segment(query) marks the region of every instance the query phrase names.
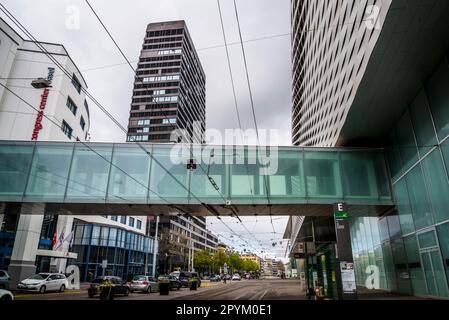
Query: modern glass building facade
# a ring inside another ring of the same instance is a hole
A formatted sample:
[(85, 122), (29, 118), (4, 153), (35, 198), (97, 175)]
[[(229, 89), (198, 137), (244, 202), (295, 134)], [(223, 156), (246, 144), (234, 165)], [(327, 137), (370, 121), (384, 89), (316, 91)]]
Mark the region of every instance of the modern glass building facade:
[[(96, 277), (104, 275), (112, 275), (121, 277), (125, 279), (131, 278), (135, 275), (140, 274), (145, 274), (145, 264), (147, 264), (147, 270), (151, 271), (155, 244), (154, 238), (146, 236), (120, 228), (108, 226), (101, 226), (93, 224), (89, 224), (79, 221), (75, 223), (74, 231), (75, 229), (74, 239), (71, 251), (78, 254), (77, 260), (69, 260), (69, 264), (73, 264), (78, 266), (80, 270), (80, 281), (89, 281)], [(102, 264), (105, 259), (107, 262), (107, 268), (103, 270)]]
[(380, 274), (380, 288), (415, 295), (448, 298), (449, 258), (449, 120), (449, 65), (447, 56), (438, 66), (434, 73), (424, 84), (418, 95), (406, 110), (389, 135), (388, 155), (393, 187), (397, 208), (396, 212), (380, 219), (364, 217), (353, 219), (351, 225), (352, 243), (355, 257), (357, 281), (361, 285), (365, 285), (366, 268), (371, 265), (378, 266)]

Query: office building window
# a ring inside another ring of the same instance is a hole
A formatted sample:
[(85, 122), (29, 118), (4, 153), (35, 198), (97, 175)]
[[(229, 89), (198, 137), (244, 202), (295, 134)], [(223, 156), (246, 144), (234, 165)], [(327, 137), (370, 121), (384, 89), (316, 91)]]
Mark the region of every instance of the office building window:
[(137, 229), (142, 229), (142, 221), (141, 220), (137, 220), (137, 227), (136, 225)]
[(123, 224), (126, 224), (126, 216), (121, 216), (120, 218), (120, 222)]
[(176, 124), (176, 120), (177, 122), (176, 118), (170, 118), (168, 119), (163, 119), (163, 122), (161, 123), (166, 124)]
[(61, 128), (62, 132), (70, 139), (72, 138), (73, 129), (63, 120)]
[(134, 227), (135, 221), (135, 219), (131, 217), (129, 219), (129, 226)]
[(85, 108), (88, 115), (89, 117), (89, 107), (86, 99), (84, 102), (84, 104)]
[(70, 97), (68, 97), (67, 102), (66, 104), (70, 111), (71, 111), (75, 116), (77, 111), (77, 107), (76, 105)]
[(83, 131), (84, 131), (85, 127), (85, 121), (83, 117), (81, 115), (80, 124), (80, 125)]
[(75, 75), (73, 73), (72, 80), (73, 81), (71, 81), (73, 85), (79, 94), (81, 91), (81, 85), (79, 81)]
[(118, 217), (116, 216), (111, 216), (111, 220), (116, 221), (117, 221)]

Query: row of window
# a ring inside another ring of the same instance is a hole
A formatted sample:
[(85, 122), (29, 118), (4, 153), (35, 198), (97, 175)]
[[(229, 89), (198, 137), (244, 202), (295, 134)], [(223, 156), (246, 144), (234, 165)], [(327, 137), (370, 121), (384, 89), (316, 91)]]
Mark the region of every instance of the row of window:
[(173, 49), (169, 50), (162, 50), (158, 51), (158, 55), (162, 55), (177, 54), (181, 54), (182, 52), (182, 50), (180, 49)]
[[(137, 229), (141, 230), (142, 228), (142, 221), (134, 218), (130, 216), (128, 220), (128, 226), (137, 228)], [(125, 225), (127, 224), (126, 222), (127, 218), (126, 216), (120, 216), (120, 220), (119, 222)], [(118, 222), (119, 216), (111, 216), (111, 220)]]
[(153, 98), (153, 102), (177, 102), (178, 100), (178, 96), (165, 96), (163, 97), (155, 97)]
[(180, 75), (174, 75), (172, 76), (165, 76), (153, 77), (149, 77), (143, 78), (143, 83), (152, 82), (167, 81), (176, 80), (180, 80)]
[(183, 33), (183, 29), (173, 29), (169, 30), (165, 30), (151, 31), (147, 32), (147, 36), (148, 38), (151, 37), (168, 36), (173, 35), (182, 35)]
[(153, 134), (155, 135), (143, 136), (128, 136), (127, 139), (128, 142), (141, 141), (148, 141), (165, 140), (169, 140), (171, 136), (171, 134)]

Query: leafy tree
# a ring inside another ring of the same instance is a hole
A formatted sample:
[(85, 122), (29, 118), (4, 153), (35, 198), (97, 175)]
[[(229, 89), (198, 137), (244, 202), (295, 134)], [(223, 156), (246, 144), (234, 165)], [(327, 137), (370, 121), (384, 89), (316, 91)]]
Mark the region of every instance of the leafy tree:
[(229, 263), (229, 257), (227, 253), (222, 249), (218, 249), (214, 255), (212, 260), (214, 272), (218, 273), (220, 269), (220, 267), (223, 267), (224, 263), (230, 264)]
[(243, 269), (244, 263), (242, 259), (238, 253), (234, 252), (230, 254), (229, 259), (229, 264), (233, 274), (235, 272), (237, 271), (241, 271)]

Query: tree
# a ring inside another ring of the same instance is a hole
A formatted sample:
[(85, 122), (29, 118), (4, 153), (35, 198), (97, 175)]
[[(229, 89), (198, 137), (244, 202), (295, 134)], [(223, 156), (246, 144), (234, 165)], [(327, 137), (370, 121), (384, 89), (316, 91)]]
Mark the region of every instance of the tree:
[(223, 267), (224, 263), (228, 263), (229, 265), (229, 257), (227, 253), (222, 249), (218, 249), (213, 256), (212, 262), (213, 266), (214, 272), (218, 273), (220, 269), (220, 267)]
[(233, 273), (236, 271), (241, 271), (243, 268), (243, 261), (239, 254), (233, 251), (229, 257), (229, 265)]
[(194, 255), (194, 261), (195, 269), (200, 272), (208, 272), (211, 265), (213, 265), (213, 256), (211, 252), (210, 251), (202, 250), (195, 250)]

